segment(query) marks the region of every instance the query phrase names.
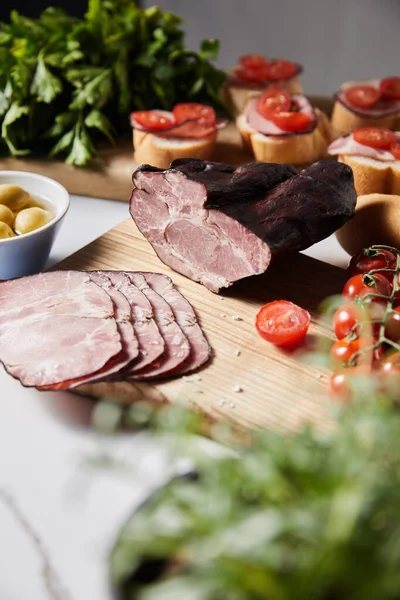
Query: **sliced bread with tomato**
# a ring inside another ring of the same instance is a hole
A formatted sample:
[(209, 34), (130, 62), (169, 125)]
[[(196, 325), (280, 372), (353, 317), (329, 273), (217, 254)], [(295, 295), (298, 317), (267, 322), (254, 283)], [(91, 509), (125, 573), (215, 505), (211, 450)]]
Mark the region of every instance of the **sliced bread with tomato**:
[(365, 126), (385, 127), (394, 130), (400, 129), (400, 77), (391, 77), (383, 79), (371, 79), (363, 81), (354, 81), (345, 83), (335, 95), (335, 102), (332, 115), (332, 126), (337, 135), (341, 135), (349, 133), (355, 129)]
[(240, 57), (236, 66), (229, 70), (227, 79), (222, 90), (224, 102), (234, 115), (241, 114), (248, 102), (251, 98), (258, 95), (267, 88), (274, 87), (286, 90), (289, 94), (301, 93), (302, 89), (299, 76), (303, 69), (301, 65), (286, 60), (278, 59), (269, 59), (259, 54), (249, 54)]
[(328, 145), (332, 139), (330, 124), (326, 115), (318, 109), (314, 109), (306, 97), (301, 94), (291, 94), (281, 89), (268, 89), (258, 97), (251, 99), (246, 106), (243, 114), (238, 117), (236, 122), (246, 148), (251, 149), (257, 161), (264, 162), (287, 163), (299, 166), (306, 165), (326, 157)]
[(330, 144), (328, 151), (329, 155), (338, 157), (338, 160), (350, 166), (353, 171), (355, 188), (358, 196), (375, 193), (400, 195), (400, 132), (396, 133), (387, 128), (377, 127), (363, 127), (355, 129), (350, 135), (340, 137)]
[(175, 106), (171, 112), (162, 110), (136, 111), (131, 114), (131, 123), (133, 130), (133, 142), (135, 153), (134, 157), (137, 164), (149, 164), (163, 169), (168, 168), (172, 161), (181, 158), (197, 158), (205, 160), (209, 159), (217, 139), (218, 130), (226, 125), (226, 121), (218, 121), (212, 107), (196, 103), (180, 103)]

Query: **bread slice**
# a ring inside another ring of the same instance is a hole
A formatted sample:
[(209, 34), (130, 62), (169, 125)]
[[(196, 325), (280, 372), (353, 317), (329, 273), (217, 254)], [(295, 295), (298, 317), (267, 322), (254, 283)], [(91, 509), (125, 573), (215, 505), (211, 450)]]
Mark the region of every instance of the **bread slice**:
[(361, 117), (345, 107), (341, 102), (336, 101), (333, 110), (331, 120), (332, 127), (336, 136), (346, 135), (359, 127), (369, 126), (390, 128), (388, 129), (396, 130), (400, 129), (400, 113), (378, 118), (375, 117), (371, 118)]
[(286, 136), (269, 136), (259, 133), (250, 127), (245, 116), (241, 114), (237, 119), (236, 124), (241, 134), (244, 146), (252, 150), (257, 161), (262, 162), (289, 163), (295, 165), (305, 165), (327, 157), (327, 147), (332, 139), (330, 124), (327, 116), (318, 109), (315, 109), (318, 117), (318, 124), (312, 133)]
[(241, 114), (249, 101), (252, 97), (260, 95), (263, 91), (269, 87), (281, 87), (287, 91), (290, 94), (302, 93), (302, 88), (299, 77), (296, 76), (284, 82), (279, 82), (279, 86), (273, 84), (270, 86), (267, 84), (264, 89), (238, 86), (227, 81), (222, 88), (222, 100), (227, 107), (235, 116)]
[(353, 171), (355, 188), (358, 196), (375, 193), (385, 194), (400, 195), (400, 160), (389, 162), (385, 162), (367, 157), (348, 155), (339, 155), (338, 160), (350, 166)]
[(217, 139), (217, 130), (207, 137), (194, 139), (177, 139), (160, 137), (155, 134), (134, 129), (133, 131), (134, 159), (137, 164), (149, 164), (164, 169), (168, 168), (172, 161), (179, 158), (197, 158), (205, 160), (209, 159)]

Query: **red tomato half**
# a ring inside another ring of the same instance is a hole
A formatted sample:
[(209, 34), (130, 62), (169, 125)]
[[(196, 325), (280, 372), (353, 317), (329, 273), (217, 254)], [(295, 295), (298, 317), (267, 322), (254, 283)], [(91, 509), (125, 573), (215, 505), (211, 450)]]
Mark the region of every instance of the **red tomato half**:
[(380, 84), (380, 88), (382, 96), (386, 99), (393, 100), (400, 100), (400, 77), (390, 77), (382, 80)]
[(284, 60), (273, 60), (268, 65), (268, 73), (269, 71), (268, 79), (273, 80), (277, 80), (288, 79), (296, 75), (297, 69), (296, 65), (290, 61)]
[[(342, 295), (350, 299), (368, 296), (368, 300), (384, 300), (378, 297), (381, 296), (389, 297), (392, 292), (392, 284), (382, 275), (378, 273), (373, 275), (364, 274), (366, 275), (358, 274), (348, 280), (343, 289)], [(380, 296), (376, 296), (377, 293)]]
[(160, 112), (154, 110), (152, 111), (137, 111), (132, 113), (131, 116), (139, 125), (145, 129), (150, 130), (163, 130), (167, 129), (171, 127), (175, 124), (175, 120), (171, 117)]
[(388, 129), (380, 127), (361, 127), (353, 130), (353, 136), (355, 141), (363, 145), (369, 146), (378, 149), (389, 150), (392, 144), (397, 141), (396, 133)]
[(241, 66), (248, 68), (253, 68), (255, 69), (264, 67), (268, 64), (268, 60), (262, 55), (254, 53), (255, 54), (249, 54), (241, 56), (238, 61)]
[(246, 67), (242, 65), (238, 65), (234, 70), (234, 75), (240, 80), (245, 81), (251, 83), (258, 83), (267, 81), (269, 73), (267, 65), (258, 67)]
[[(396, 266), (397, 258), (394, 253), (387, 250), (375, 250), (367, 249), (358, 253), (352, 257), (349, 263), (347, 271), (350, 276), (367, 273), (370, 271), (380, 269), (394, 269)], [(392, 281), (393, 277), (393, 273), (387, 272), (380, 273), (390, 281)]]
[(284, 131), (291, 132), (296, 131), (300, 131), (305, 129), (309, 126), (312, 121), (312, 117), (307, 114), (299, 112), (276, 112), (278, 113), (273, 113), (269, 116), (270, 120)]
[(392, 153), (395, 158), (395, 159), (400, 160), (400, 140), (396, 140), (398, 141), (392, 143), (390, 148), (390, 152)]
[(268, 119), (273, 113), (290, 111), (291, 101), (290, 95), (284, 90), (276, 88), (272, 88), (265, 91), (259, 98), (257, 102), (257, 111), (263, 116)]
[(256, 327), (258, 332), (263, 338), (272, 343), (278, 345), (291, 345), (301, 340), (307, 332), (310, 324), (311, 318), (309, 313), (305, 310), (291, 302), (284, 300), (277, 300), (269, 303), (262, 307), (256, 317)]
[(364, 85), (359, 86), (354, 86), (348, 89), (344, 92), (346, 98), (351, 105), (362, 108), (367, 108), (371, 107), (380, 99), (381, 95), (380, 90), (372, 86)]
[(210, 106), (198, 103), (180, 103), (176, 104), (172, 111), (177, 123), (180, 123), (186, 120), (191, 119), (204, 119), (208, 122), (215, 123), (216, 121), (216, 117), (214, 109)]

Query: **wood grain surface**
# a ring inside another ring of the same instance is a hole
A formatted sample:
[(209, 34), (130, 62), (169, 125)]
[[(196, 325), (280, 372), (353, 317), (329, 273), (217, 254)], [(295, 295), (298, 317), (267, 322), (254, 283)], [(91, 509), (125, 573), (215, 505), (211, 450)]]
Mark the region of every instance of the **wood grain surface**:
[(80, 393), (98, 397), (106, 395), (127, 403), (145, 399), (155, 402), (179, 402), (194, 405), (213, 419), (224, 413), (241, 426), (250, 427), (258, 426), (288, 431), (293, 430), (306, 420), (323, 427), (330, 427), (329, 408), (326, 386), (329, 374), (304, 363), (297, 354), (281, 350), (259, 338), (254, 326), (255, 315), (262, 304), (275, 299), (288, 299), (309, 310), (313, 318), (308, 341), (331, 338), (332, 334), (329, 326), (317, 321), (318, 307), (322, 298), (339, 292), (345, 280), (345, 271), (301, 254), (297, 254), (275, 262), (265, 275), (244, 280), (220, 295), (214, 294), (202, 286), (176, 273), (161, 263), (148, 243), (129, 219), (61, 263), (58, 267), (84, 270), (99, 269), (150, 271), (168, 274), (179, 289), (193, 305), (213, 350), (213, 357), (209, 364), (193, 377), (174, 379), (156, 384), (140, 383), (87, 384), (79, 389)]
[[(51, 177), (61, 183), (72, 194), (122, 201), (129, 201), (132, 189), (132, 173), (136, 166), (133, 155), (133, 144), (128, 141), (101, 150), (98, 158), (93, 161), (90, 167), (81, 168), (68, 165), (63, 162), (43, 158), (29, 159), (20, 159), (10, 158), (0, 159), (0, 170), (15, 170), (30, 171)], [(218, 135), (218, 140), (211, 159), (229, 164), (238, 165), (253, 160), (252, 154), (242, 149), (240, 135), (232, 122), (227, 128), (220, 131)], [(332, 106), (331, 99), (318, 96), (311, 96), (310, 99), (314, 105), (330, 114)]]

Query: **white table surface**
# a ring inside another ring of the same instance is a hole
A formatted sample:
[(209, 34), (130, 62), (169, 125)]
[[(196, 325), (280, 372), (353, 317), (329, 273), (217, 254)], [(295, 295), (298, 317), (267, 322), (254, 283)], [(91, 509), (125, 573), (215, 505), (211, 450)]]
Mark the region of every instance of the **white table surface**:
[[(119, 435), (111, 438), (94, 433), (87, 425), (93, 402), (64, 392), (41, 392), (23, 387), (1, 370), (0, 377), (0, 600), (112, 600), (107, 577), (107, 556), (118, 529), (133, 509), (166, 474), (169, 466), (163, 453), (144, 433)], [(72, 196), (70, 209), (50, 257), (49, 265), (61, 260), (129, 217), (128, 204), (104, 200)], [(333, 236), (305, 252), (319, 259), (344, 267), (349, 259)], [(129, 463), (132, 467), (124, 470), (94, 467), (89, 461), (105, 453)], [(42, 574), (49, 570), (50, 561), (50, 578)]]

